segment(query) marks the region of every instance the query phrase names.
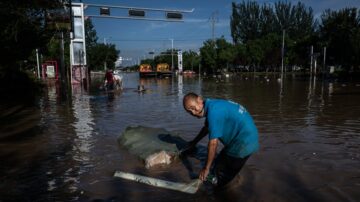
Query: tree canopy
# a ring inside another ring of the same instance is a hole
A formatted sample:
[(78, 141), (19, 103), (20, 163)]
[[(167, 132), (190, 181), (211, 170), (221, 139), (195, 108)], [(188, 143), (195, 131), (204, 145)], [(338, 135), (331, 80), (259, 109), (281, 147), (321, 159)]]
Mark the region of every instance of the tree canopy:
[(320, 37), (323, 44), (328, 47), (329, 64), (336, 65), (343, 65), (346, 70), (348, 70), (352, 67), (359, 65), (360, 47), (360, 10), (353, 8), (347, 8), (337, 11), (326, 10), (322, 15), (321, 18), (322, 19), (320, 27)]
[(37, 48), (46, 49), (47, 44), (56, 32), (57, 31), (51, 28), (47, 16), (52, 11), (61, 8), (65, 2), (61, 0), (47, 1), (39, 1), (35, 0), (29, 1), (14, 1), (6, 0), (0, 2), (0, 45), (2, 48), (2, 52), (0, 62), (0, 68), (18, 68), (17, 62), (25, 60), (29, 57), (33, 50)]
[(115, 61), (116, 61), (120, 52), (120, 51), (116, 49), (115, 44), (110, 44), (112, 43), (106, 44), (97, 42), (98, 39), (96, 31), (90, 19), (85, 20), (85, 26), (86, 48), (87, 52), (88, 68), (91, 70), (104, 70), (106, 64), (106, 68), (114, 69), (115, 65)]
[[(296, 66), (309, 67), (310, 55), (310, 47), (313, 46), (315, 52), (314, 56), (322, 56), (323, 48), (327, 46), (328, 54), (328, 64), (340, 66), (347, 72), (350, 68), (359, 68), (360, 45), (359, 10), (356, 8), (348, 8), (337, 11), (328, 10), (324, 11), (319, 22), (314, 17), (312, 8), (300, 2), (294, 5), (289, 2), (278, 1), (274, 5), (266, 4), (260, 4), (255, 1), (243, 1), (239, 3), (232, 3), (232, 14), (230, 18), (230, 22), (231, 34), (236, 52), (233, 65), (247, 66), (257, 68), (257, 70), (271, 69), (276, 71), (280, 65), (283, 33), (285, 42), (284, 57), (286, 67)], [(209, 50), (209, 43), (205, 41), (202, 54), (203, 58), (209, 58), (209, 56), (216, 58), (212, 51), (204, 52), (205, 50)], [(222, 68), (217, 61), (208, 61), (208, 65), (212, 65), (216, 64), (218, 68)]]

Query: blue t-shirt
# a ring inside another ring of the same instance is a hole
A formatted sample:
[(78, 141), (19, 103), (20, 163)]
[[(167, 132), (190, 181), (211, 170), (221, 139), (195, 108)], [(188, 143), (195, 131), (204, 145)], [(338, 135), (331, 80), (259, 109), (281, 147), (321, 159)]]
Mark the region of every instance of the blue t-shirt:
[(217, 99), (205, 99), (205, 111), (206, 123), (204, 123), (208, 126), (209, 134), (209, 139), (213, 139), (218, 138), (224, 145), (225, 152), (230, 156), (243, 158), (249, 155), (258, 150), (259, 146), (258, 139), (258, 132), (253, 120), (251, 116), (244, 107), (234, 102), (225, 100)]

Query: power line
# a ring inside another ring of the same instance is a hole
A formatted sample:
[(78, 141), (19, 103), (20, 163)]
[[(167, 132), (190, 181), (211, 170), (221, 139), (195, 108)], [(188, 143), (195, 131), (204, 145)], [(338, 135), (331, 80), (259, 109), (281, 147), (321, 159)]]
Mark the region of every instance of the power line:
[(218, 22), (219, 22), (218, 15), (218, 11), (215, 11), (215, 13), (214, 11), (209, 19), (210, 23), (211, 21), (212, 31), (212, 39), (214, 42), (215, 38), (215, 23)]

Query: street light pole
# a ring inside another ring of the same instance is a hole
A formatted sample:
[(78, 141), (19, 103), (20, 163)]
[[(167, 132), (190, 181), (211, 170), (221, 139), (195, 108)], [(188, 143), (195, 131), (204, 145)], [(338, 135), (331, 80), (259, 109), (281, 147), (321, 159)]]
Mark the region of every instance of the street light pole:
[(174, 64), (173, 59), (173, 39), (170, 39), (172, 44), (170, 45), (172, 45), (171, 52), (171, 56), (172, 60), (171, 69), (173, 73), (174, 71), (174, 69), (173, 62)]
[(39, 55), (39, 51), (40, 50), (36, 49), (36, 53), (37, 63), (37, 75), (39, 79), (41, 78), (40, 69)]
[(281, 64), (282, 62), (281, 67), (281, 80), (283, 78), (284, 64), (284, 43), (285, 33), (285, 29), (283, 30), (282, 45), (282, 59)]
[[(104, 71), (108, 70), (107, 69), (107, 60), (106, 62), (107, 58), (107, 55), (106, 55), (104, 63)], [(103, 40), (104, 40), (104, 45), (107, 46), (107, 39), (105, 36)], [(109, 39), (111, 38), (110, 36)]]

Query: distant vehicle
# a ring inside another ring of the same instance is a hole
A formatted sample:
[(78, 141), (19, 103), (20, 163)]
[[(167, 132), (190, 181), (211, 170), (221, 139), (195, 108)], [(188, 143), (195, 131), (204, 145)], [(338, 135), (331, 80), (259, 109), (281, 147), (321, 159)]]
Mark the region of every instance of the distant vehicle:
[(159, 63), (158, 65), (157, 63), (156, 71), (158, 76), (162, 77), (166, 77), (174, 75), (173, 74), (171, 70), (171, 69), (167, 63)]
[(157, 75), (157, 72), (153, 70), (152, 66), (149, 64), (141, 64), (139, 67), (139, 76), (142, 77), (153, 77)]
[(196, 74), (196, 72), (191, 70), (186, 70), (181, 73), (185, 76), (192, 76)]

